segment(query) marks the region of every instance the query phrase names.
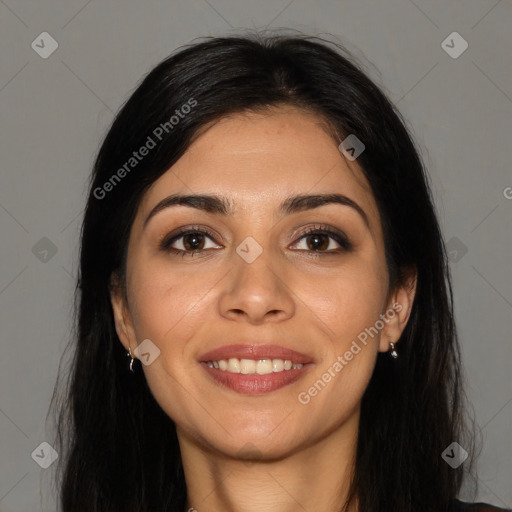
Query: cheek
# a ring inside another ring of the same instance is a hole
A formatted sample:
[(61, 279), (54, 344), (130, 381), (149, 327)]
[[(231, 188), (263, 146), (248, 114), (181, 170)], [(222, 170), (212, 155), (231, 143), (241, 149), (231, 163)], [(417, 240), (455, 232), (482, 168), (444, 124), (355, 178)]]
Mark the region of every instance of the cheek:
[(324, 362), (325, 364), (306, 385), (297, 399), (305, 411), (309, 411), (306, 418), (310, 418), (313, 425), (319, 422), (328, 431), (336, 428), (352, 416), (359, 406), (374, 369), (376, 358), (376, 352), (368, 349), (368, 347), (361, 347), (361, 351), (353, 356), (349, 362), (343, 355)]
[(178, 272), (172, 268), (170, 264), (153, 261), (146, 261), (137, 266), (134, 261), (134, 271), (129, 282), (129, 290), (131, 291), (134, 328), (138, 343), (147, 337), (158, 346), (167, 361), (182, 361), (183, 358), (177, 359), (190, 339), (194, 337), (198, 329), (205, 320), (205, 307), (210, 307), (208, 297), (208, 291), (212, 291), (219, 279), (214, 273), (183, 271)]
[(334, 277), (324, 280), (324, 285), (316, 288), (308, 287), (306, 295), (310, 306), (329, 328), (326, 332), (331, 339), (336, 341), (336, 349), (341, 350), (367, 328), (373, 326), (378, 319), (385, 301), (387, 286), (387, 278), (385, 273), (377, 271), (378, 267), (371, 267), (367, 265), (355, 265), (344, 269)]
[(302, 390), (299, 402), (320, 417), (327, 428), (333, 428), (352, 414), (360, 402), (373, 372), (376, 360), (380, 332), (375, 329), (385, 300), (387, 288), (387, 275), (385, 267), (379, 266), (379, 261), (365, 263), (360, 260), (354, 265), (346, 268), (330, 281), (323, 294), (317, 290), (315, 297), (321, 306), (316, 312), (321, 312), (323, 321), (329, 328), (329, 338), (331, 342), (326, 348), (324, 355), (315, 372)]
[[(135, 311), (133, 315), (134, 327), (138, 342), (148, 337), (160, 350), (160, 354), (153, 364), (142, 367), (147, 382), (152, 394), (159, 405), (176, 424), (195, 432), (197, 423), (204, 421), (205, 410), (209, 411), (211, 403), (206, 401), (200, 390), (195, 389), (194, 383), (198, 378), (198, 372), (203, 371), (190, 356), (189, 347), (195, 338), (201, 338), (206, 320), (205, 309), (212, 307), (207, 294), (218, 281), (213, 272), (177, 272), (170, 263), (145, 262), (136, 267), (134, 260), (133, 273), (129, 282)], [(211, 411), (214, 418), (218, 413)]]

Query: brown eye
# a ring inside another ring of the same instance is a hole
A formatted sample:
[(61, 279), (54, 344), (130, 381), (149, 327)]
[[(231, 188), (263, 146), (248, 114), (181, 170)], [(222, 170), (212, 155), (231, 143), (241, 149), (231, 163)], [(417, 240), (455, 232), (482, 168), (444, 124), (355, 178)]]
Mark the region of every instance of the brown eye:
[(300, 250), (329, 254), (352, 250), (353, 246), (352, 245), (344, 233), (331, 231), (326, 229), (312, 228), (300, 237), (298, 246), (300, 242), (303, 246)]
[(312, 250), (327, 250), (329, 243), (329, 238), (327, 235), (318, 233), (319, 234), (308, 235), (305, 240), (309, 240), (308, 247)]
[(169, 238), (163, 240), (160, 245), (161, 250), (169, 252), (169, 251), (183, 256), (187, 255), (191, 255), (197, 252), (212, 248), (221, 248), (213, 243), (213, 247), (207, 247), (208, 240), (214, 242), (213, 235), (207, 231), (195, 228), (182, 231)]
[(204, 235), (197, 233), (190, 233), (192, 234), (187, 234), (183, 236), (183, 245), (185, 249), (191, 251), (201, 249), (203, 249), (205, 243), (204, 239)]

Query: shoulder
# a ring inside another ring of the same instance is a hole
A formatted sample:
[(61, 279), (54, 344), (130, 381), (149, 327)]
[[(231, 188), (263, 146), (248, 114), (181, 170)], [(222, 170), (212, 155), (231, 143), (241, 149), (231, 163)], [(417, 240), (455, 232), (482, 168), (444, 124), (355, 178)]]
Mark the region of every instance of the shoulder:
[(449, 512), (511, 512), (511, 509), (502, 508), (492, 505), (485, 503), (473, 503), (463, 502), (458, 500), (454, 500), (452, 507)]

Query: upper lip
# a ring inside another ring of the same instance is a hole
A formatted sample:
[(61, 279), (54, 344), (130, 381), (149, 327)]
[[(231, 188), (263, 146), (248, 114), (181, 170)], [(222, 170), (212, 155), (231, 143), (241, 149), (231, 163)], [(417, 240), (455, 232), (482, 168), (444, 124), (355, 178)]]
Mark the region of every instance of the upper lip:
[(232, 345), (226, 345), (207, 352), (200, 356), (199, 360), (202, 362), (225, 360), (232, 358), (244, 359), (277, 359), (290, 360), (294, 364), (304, 364), (312, 362), (312, 357), (288, 348), (282, 346), (265, 344), (236, 344)]

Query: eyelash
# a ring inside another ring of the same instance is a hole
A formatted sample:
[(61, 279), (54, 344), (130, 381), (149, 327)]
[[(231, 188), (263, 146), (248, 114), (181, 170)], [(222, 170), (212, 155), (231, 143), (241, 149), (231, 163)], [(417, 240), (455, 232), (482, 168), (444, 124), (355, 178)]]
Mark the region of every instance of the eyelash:
[[(340, 248), (328, 251), (300, 250), (302, 252), (310, 252), (312, 257), (327, 256), (343, 252), (349, 252), (353, 250), (353, 246), (344, 233), (331, 230), (327, 227), (322, 225), (318, 225), (308, 229), (306, 232), (301, 234), (297, 241), (299, 241), (313, 234), (318, 234), (327, 236), (331, 238), (340, 245)], [(191, 257), (196, 254), (208, 249), (188, 250), (175, 249), (171, 246), (174, 242), (183, 237), (190, 234), (198, 234), (205, 235), (215, 242), (215, 235), (210, 231), (205, 228), (197, 226), (184, 229), (169, 238), (165, 237), (159, 244), (161, 250), (165, 252), (170, 252), (182, 257), (189, 256)]]

